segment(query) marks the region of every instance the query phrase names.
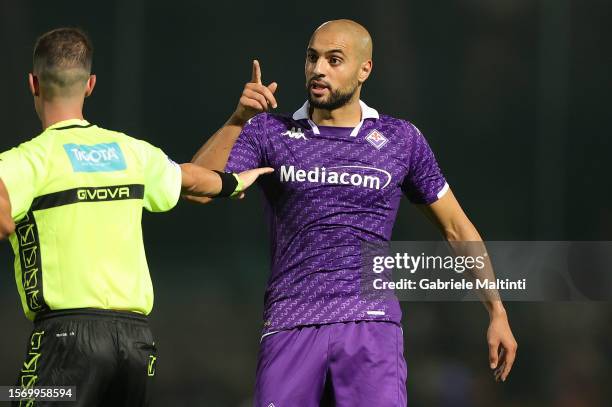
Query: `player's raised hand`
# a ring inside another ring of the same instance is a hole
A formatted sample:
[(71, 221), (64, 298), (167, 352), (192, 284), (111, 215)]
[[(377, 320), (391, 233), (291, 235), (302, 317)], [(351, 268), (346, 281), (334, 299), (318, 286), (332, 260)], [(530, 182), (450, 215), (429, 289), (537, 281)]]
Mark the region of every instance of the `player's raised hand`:
[(504, 315), (491, 318), (487, 334), (487, 340), (489, 348), (489, 358), (490, 368), (494, 370), (493, 373), (496, 381), (505, 381), (509, 374), (516, 357), (517, 348), (518, 346), (510, 328), (507, 317)]
[[(274, 169), (270, 167), (264, 167), (262, 168), (258, 168), (245, 171), (238, 174), (242, 184), (242, 191), (245, 190), (253, 184), (257, 179), (260, 175), (272, 173)], [(241, 200), (246, 195), (242, 192), (236, 197)]]
[(234, 119), (238, 120), (242, 124), (257, 114), (277, 107), (277, 102), (274, 95), (278, 86), (275, 81), (266, 86), (262, 85), (262, 79), (261, 70), (258, 60), (253, 60), (252, 73), (251, 81), (245, 84), (244, 88), (237, 107), (233, 115)]

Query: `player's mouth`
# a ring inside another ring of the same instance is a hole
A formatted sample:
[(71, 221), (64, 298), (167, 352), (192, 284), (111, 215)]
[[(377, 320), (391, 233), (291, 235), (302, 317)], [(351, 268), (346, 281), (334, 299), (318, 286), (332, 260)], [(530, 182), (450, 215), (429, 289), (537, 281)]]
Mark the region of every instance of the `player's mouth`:
[(322, 96), (329, 90), (329, 86), (324, 82), (315, 80), (310, 82), (309, 87), (309, 88), (311, 92), (314, 96)]

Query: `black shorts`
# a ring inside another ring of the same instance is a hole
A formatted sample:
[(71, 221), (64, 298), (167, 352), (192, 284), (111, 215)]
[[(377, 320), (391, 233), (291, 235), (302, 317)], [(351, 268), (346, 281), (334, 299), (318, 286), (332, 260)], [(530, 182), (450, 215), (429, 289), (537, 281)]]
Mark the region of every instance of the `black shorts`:
[(132, 407), (149, 406), (156, 366), (157, 352), (146, 317), (137, 313), (89, 309), (53, 311), (36, 318), (33, 331), (27, 348), (26, 357), (19, 376), (17, 386), (22, 388), (37, 387), (72, 386), (76, 387), (76, 401), (69, 402), (33, 401), (24, 400), (13, 403), (13, 406), (64, 406), (77, 407), (128, 406)]

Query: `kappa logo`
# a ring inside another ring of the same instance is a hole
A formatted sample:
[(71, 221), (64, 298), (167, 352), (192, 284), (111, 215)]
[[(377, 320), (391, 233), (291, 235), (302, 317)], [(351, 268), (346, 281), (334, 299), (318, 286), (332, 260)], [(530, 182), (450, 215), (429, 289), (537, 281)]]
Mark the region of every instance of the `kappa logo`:
[(288, 130), (280, 135), (284, 136), (288, 136), (290, 138), (295, 139), (299, 139), (308, 140), (303, 132), (304, 131), (300, 128), (292, 127), (291, 130)]
[(379, 150), (386, 144), (387, 144), (388, 140), (383, 134), (376, 130), (374, 130), (368, 134), (365, 138), (372, 146)]
[(267, 407), (276, 407), (274, 403), (270, 403)]

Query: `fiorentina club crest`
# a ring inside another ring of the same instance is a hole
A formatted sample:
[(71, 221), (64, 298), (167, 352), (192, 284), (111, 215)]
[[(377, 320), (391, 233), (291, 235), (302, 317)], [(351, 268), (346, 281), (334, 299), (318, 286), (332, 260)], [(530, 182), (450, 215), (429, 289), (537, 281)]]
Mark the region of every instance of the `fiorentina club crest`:
[(376, 130), (373, 131), (367, 135), (365, 139), (373, 146), (377, 149), (380, 150), (388, 141), (388, 140), (383, 134)]

